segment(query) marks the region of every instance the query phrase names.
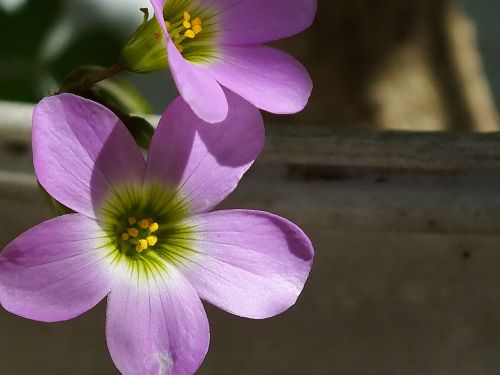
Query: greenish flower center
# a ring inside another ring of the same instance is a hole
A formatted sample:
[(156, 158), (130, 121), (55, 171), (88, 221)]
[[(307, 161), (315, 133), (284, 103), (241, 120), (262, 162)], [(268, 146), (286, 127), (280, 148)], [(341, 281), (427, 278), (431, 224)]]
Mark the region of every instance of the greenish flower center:
[(168, 2), (165, 7), (163, 15), (167, 29), (174, 43), (185, 59), (192, 62), (208, 62), (216, 56), (215, 46), (215, 42), (217, 34), (217, 18), (214, 13), (214, 9), (206, 5), (202, 6), (193, 1), (185, 0), (174, 0)]
[(192, 228), (184, 222), (188, 215), (188, 208), (186, 204), (176, 191), (158, 184), (154, 184), (147, 187), (136, 187), (129, 185), (114, 189), (101, 207), (100, 220), (116, 259), (126, 259), (134, 261), (145, 261), (159, 263), (167, 262), (174, 263), (181, 261), (192, 251), (194, 238)]

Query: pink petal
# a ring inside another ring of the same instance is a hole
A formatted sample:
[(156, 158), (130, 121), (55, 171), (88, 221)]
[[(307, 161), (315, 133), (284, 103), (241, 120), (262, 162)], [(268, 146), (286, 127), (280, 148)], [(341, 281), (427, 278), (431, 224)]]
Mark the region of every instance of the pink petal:
[(284, 311), (295, 303), (304, 286), (312, 265), (313, 255), (313, 248), (308, 238), (297, 226), (283, 218), (265, 212), (238, 210), (230, 210), (198, 215), (190, 220), (190, 224), (195, 225), (195, 236), (199, 237), (193, 247), (198, 253), (185, 261), (182, 271), (197, 291), (201, 298), (228, 312), (245, 317), (258, 319), (271, 317)]
[(25, 232), (6, 247), (0, 255), (0, 301), (5, 309), (15, 314), (31, 319), (48, 322), (68, 320), (90, 310), (109, 293), (111, 284), (108, 271), (109, 265), (109, 249), (105, 248), (106, 240), (97, 222), (82, 215), (74, 214), (59, 217), (41, 224)]
[(199, 65), (189, 62), (184, 59), (170, 39), (167, 44), (167, 49), (170, 69), (177, 87), (181, 95), (190, 106), (197, 116), (209, 123), (218, 123), (222, 121), (226, 118), (228, 111), (228, 104), (226, 98), (222, 89), (215, 79)]
[(76, 211), (95, 219), (100, 204), (105, 196), (113, 189), (113, 185), (128, 183), (142, 184), (145, 162), (139, 149), (132, 137), (121, 121), (108, 109), (98, 103), (70, 94), (63, 94), (44, 98), (35, 108), (33, 118), (33, 147), (35, 172), (42, 186), (58, 201)]
[(289, 114), (299, 112), (306, 106), (312, 90), (312, 82), (305, 68), (294, 58), (282, 51), (266, 46), (250, 46), (246, 47), (222, 46), (220, 52), (221, 59), (208, 64), (206, 68), (220, 84), (235, 92), (259, 108), (272, 113), (281, 114)]
[(125, 375), (155, 375), (159, 374), (178, 375), (193, 375), (205, 357), (209, 343), (209, 328), (206, 314), (199, 298), (190, 284), (174, 269), (151, 270), (146, 276), (137, 274), (138, 268), (130, 268), (128, 279), (124, 279), (114, 287), (109, 297), (108, 304), (106, 334), (109, 350), (116, 366)]
[(230, 104), (230, 110), (225, 121), (218, 124), (208, 125), (196, 116), (182, 98), (178, 98), (166, 111), (161, 119), (152, 141), (147, 162), (146, 182), (160, 182), (179, 190), (182, 198), (192, 212), (201, 212), (211, 209), (233, 191), (241, 177), (252, 164), (262, 149), (265, 137), (262, 117), (257, 109), (235, 94), (228, 92), (227, 96)]
[(263, 43), (276, 40), (297, 34), (310, 26), (314, 19), (317, 8), (317, 0), (211, 0), (206, 3), (212, 3), (220, 18), (219, 30), (221, 35), (220, 43), (238, 45)]

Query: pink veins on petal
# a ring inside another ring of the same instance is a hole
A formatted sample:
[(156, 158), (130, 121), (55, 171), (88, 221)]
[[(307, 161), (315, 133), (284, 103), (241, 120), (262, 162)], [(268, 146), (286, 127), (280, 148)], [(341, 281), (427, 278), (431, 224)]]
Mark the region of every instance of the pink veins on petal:
[(295, 303), (304, 286), (312, 265), (313, 249), (308, 237), (290, 221), (266, 212), (243, 210), (210, 211), (235, 189), (240, 179), (261, 151), (265, 139), (262, 118), (255, 107), (234, 93), (224, 91), (230, 106), (225, 122), (209, 126), (198, 118), (182, 98), (175, 100), (162, 116), (146, 161), (122, 122), (111, 111), (96, 103), (67, 93), (43, 99), (36, 107), (33, 118), (33, 143), (35, 171), (41, 185), (56, 199), (76, 212), (47, 221), (25, 232), (7, 246), (0, 255), (0, 304), (10, 312), (31, 319), (47, 322), (67, 320), (82, 314), (108, 296), (106, 334), (109, 351), (116, 366), (124, 374), (158, 374), (187, 375), (195, 373), (205, 357), (209, 343), (209, 326), (200, 298), (236, 315), (251, 318), (267, 318), (283, 312)]

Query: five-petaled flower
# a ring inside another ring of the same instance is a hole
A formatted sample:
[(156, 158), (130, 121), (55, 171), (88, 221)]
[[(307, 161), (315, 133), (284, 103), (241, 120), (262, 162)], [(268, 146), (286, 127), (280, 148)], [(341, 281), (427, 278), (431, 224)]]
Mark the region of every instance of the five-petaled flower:
[(7, 246), (0, 255), (0, 302), (8, 311), (30, 319), (48, 322), (67, 320), (84, 313), (108, 295), (106, 334), (109, 350), (118, 369), (125, 374), (193, 374), (202, 362), (209, 345), (209, 326), (200, 298), (236, 315), (252, 318), (267, 318), (282, 312), (294, 304), (304, 285), (312, 265), (313, 251), (310, 241), (295, 224), (269, 213), (245, 210), (231, 210), (208, 212), (230, 193), (260, 152), (264, 141), (263, 122), (258, 110), (239, 96), (226, 92), (230, 107), (226, 121), (209, 127), (196, 116), (182, 98), (178, 98), (166, 111), (159, 123), (146, 161), (125, 127), (113, 113), (97, 103), (68, 94), (45, 98), (36, 107), (33, 119), (33, 145), (35, 170), (40, 183), (54, 198), (76, 212), (47, 221), (25, 232)]
[(151, 0), (156, 18), (144, 23), (132, 37), (122, 52), (122, 63), (131, 71), (146, 72), (169, 66), (180, 94), (199, 117), (208, 122), (215, 123), (224, 120), (228, 112), (228, 105), (225, 93), (221, 85), (238, 94), (260, 109), (277, 114), (289, 114), (301, 111), (307, 103), (312, 89), (312, 82), (305, 68), (296, 60), (284, 52), (261, 44), (299, 33), (312, 24), (316, 11), (318, 0)]

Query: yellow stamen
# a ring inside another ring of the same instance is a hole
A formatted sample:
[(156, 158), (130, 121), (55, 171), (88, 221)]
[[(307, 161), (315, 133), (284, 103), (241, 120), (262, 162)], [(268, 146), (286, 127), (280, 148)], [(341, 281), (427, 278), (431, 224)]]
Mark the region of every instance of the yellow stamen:
[(148, 237), (146, 238), (148, 239), (146, 239), (149, 246), (154, 246), (158, 242), (158, 238), (156, 236), (152, 235)]
[(141, 228), (146, 229), (148, 228), (149, 224), (147, 219), (142, 219), (139, 224)]
[(136, 228), (129, 228), (128, 227), (127, 232), (131, 237), (136, 238), (138, 236), (139, 232), (140, 231)]
[(192, 26), (192, 30), (195, 34), (199, 34), (202, 30), (202, 26), (200, 25), (194, 25)]
[(191, 23), (192, 26), (200, 26), (202, 25), (202, 21), (200, 17), (196, 17)]
[(196, 35), (194, 31), (192, 30), (188, 30), (184, 33), (184, 37), (185, 36), (192, 39), (195, 38)]
[(151, 233), (155, 233), (154, 232), (158, 231), (159, 227), (158, 223), (153, 222), (149, 227), (150, 234)]
[[(185, 48), (181, 45), (185, 38), (194, 39), (203, 29), (202, 24), (202, 20), (199, 16), (191, 20), (191, 14), (187, 10), (184, 11), (181, 19), (171, 23), (171, 22), (165, 20), (165, 24), (174, 43), (174, 44), (181, 54)], [(157, 40), (161, 40), (161, 34), (159, 39), (156, 35), (155, 37)]]
[(148, 244), (146, 240), (142, 239), (140, 240), (139, 240), (135, 247), (135, 250), (140, 253), (148, 248)]
[(141, 253), (148, 249), (151, 246), (155, 246), (158, 241), (158, 237), (152, 233), (156, 232), (159, 228), (159, 224), (154, 221), (151, 217), (143, 217), (138, 220), (133, 216), (129, 216), (126, 220), (132, 225), (127, 228), (125, 232), (119, 234), (119, 238), (124, 241), (126, 241), (134, 248), (137, 253)]

